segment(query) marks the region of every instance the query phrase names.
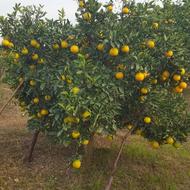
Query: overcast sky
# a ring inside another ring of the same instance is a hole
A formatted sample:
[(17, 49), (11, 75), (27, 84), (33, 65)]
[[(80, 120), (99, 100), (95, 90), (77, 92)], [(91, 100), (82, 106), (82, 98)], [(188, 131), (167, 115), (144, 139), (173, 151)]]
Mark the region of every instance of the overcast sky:
[[(0, 16), (4, 16), (8, 13), (12, 11), (12, 7), (16, 4), (14, 3), (22, 3), (22, 5), (33, 5), (31, 4), (37, 5), (41, 4), (45, 6), (44, 9), (47, 13), (47, 16), (50, 18), (56, 18), (57, 16), (57, 10), (63, 8), (64, 8), (66, 14), (66, 18), (70, 18), (68, 19), (73, 22), (75, 21), (75, 13), (77, 9), (77, 5), (76, 0), (0, 0)], [(107, 0), (99, 0), (99, 2), (107, 2)], [(141, 2), (144, 0), (136, 0)]]

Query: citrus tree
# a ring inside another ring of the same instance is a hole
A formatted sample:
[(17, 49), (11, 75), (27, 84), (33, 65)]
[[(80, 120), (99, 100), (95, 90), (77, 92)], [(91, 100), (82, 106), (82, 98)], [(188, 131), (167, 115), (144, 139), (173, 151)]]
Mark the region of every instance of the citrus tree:
[(73, 145), (75, 150), (71, 160), (74, 168), (81, 168), (81, 147), (87, 146), (95, 134), (104, 135), (111, 137), (120, 129), (129, 129), (131, 133), (141, 135), (147, 139), (153, 148), (158, 148), (164, 144), (170, 144), (179, 147), (180, 143), (186, 140), (190, 128), (189, 121), (190, 117), (186, 110), (186, 104), (182, 94), (183, 90), (187, 88), (189, 80), (189, 54), (189, 46), (185, 45), (186, 39), (177, 23), (173, 19), (170, 25), (166, 21), (169, 17), (168, 7), (173, 7), (171, 3), (161, 7), (153, 3), (137, 4), (133, 1), (122, 1), (119, 9), (114, 10), (114, 5), (112, 1), (103, 5), (96, 0), (80, 0), (78, 10), (76, 14), (77, 24), (73, 26), (69, 21), (64, 19), (64, 14), (60, 11), (58, 20), (46, 19), (41, 7), (24, 7), (16, 4), (13, 13), (0, 20), (0, 31), (4, 39), (2, 43), (3, 49), (9, 52), (7, 64), (7, 77), (14, 88), (21, 83), (22, 85), (16, 96), (19, 100), (22, 111), (26, 111), (29, 115), (28, 128), (35, 131), (40, 131), (52, 137), (55, 141), (62, 143), (66, 146)]

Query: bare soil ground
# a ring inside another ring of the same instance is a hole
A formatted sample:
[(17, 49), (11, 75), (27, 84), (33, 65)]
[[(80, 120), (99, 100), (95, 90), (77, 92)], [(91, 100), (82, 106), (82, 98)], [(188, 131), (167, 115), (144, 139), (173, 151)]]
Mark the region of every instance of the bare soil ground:
[[(98, 145), (95, 149), (92, 156), (91, 162), (86, 164), (84, 159), (82, 170), (78, 171), (71, 170), (68, 177), (65, 172), (68, 165), (68, 150), (61, 145), (56, 145), (49, 142), (48, 139), (41, 134), (35, 150), (33, 162), (29, 164), (23, 163), (23, 159), (27, 152), (32, 135), (26, 128), (27, 117), (22, 115), (14, 99), (8, 106), (0, 117), (0, 190), (103, 190), (109, 174), (110, 168), (118, 150), (118, 145), (117, 140), (110, 142), (106, 140), (98, 139), (96, 141)], [(115, 178), (112, 190), (190, 190), (190, 143), (186, 143), (183, 147), (177, 150), (170, 146), (166, 146), (157, 150), (152, 150), (144, 139), (134, 136), (129, 139), (128, 143), (125, 147)], [(11, 95), (11, 91), (7, 85), (0, 84), (0, 108)], [(190, 97), (188, 90), (186, 95), (190, 103)]]

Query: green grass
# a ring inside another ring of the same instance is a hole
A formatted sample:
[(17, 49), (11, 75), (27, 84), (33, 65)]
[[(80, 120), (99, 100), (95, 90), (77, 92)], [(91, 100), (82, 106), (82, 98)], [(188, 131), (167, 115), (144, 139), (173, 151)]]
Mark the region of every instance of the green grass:
[[(42, 134), (40, 137), (34, 153), (34, 161), (30, 164), (23, 163), (23, 158), (26, 154), (31, 136), (25, 128), (26, 122), (26, 118), (21, 116), (17, 108), (11, 103), (4, 114), (0, 118), (0, 190), (75, 190), (103, 190), (108, 179), (112, 164), (117, 154), (119, 145), (117, 139), (112, 142), (108, 142), (104, 143), (105, 139), (98, 138), (98, 144), (102, 144), (95, 147), (90, 160), (86, 159), (83, 160), (82, 167), (80, 171), (70, 170), (68, 175), (66, 175), (66, 169), (68, 165), (69, 154), (70, 150), (66, 149), (63, 146), (51, 144)], [(132, 136), (128, 141), (124, 148), (114, 180), (112, 190), (190, 190), (190, 143), (186, 143), (183, 147), (176, 149), (171, 146), (164, 146), (157, 150), (151, 149), (147, 141), (142, 138), (137, 136)], [(1, 99), (0, 105), (2, 105), (2, 101), (4, 101), (5, 95)]]

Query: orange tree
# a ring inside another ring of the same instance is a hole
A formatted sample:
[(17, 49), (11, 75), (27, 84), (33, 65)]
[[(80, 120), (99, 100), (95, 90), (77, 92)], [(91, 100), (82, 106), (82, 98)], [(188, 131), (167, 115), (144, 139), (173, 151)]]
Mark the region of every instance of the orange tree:
[(62, 143), (66, 146), (72, 145), (76, 147), (72, 159), (74, 168), (81, 168), (81, 147), (87, 145), (94, 134), (114, 135), (118, 129), (128, 128), (133, 133), (141, 135), (150, 141), (152, 147), (157, 148), (163, 144), (171, 144), (178, 148), (180, 142), (186, 141), (189, 130), (189, 116), (186, 110), (186, 104), (181, 92), (188, 87), (188, 47), (184, 45), (185, 39), (176, 23), (169, 25), (163, 21), (167, 16), (167, 12), (160, 16), (159, 12), (165, 12), (165, 7), (161, 8), (153, 3), (137, 4), (133, 1), (122, 2), (120, 10), (113, 11), (114, 7), (112, 0), (104, 6), (95, 0), (80, 1), (78, 10), (76, 14), (77, 23), (74, 27), (69, 21), (64, 19), (61, 11), (59, 20), (44, 19), (45, 14), (40, 7), (23, 7), (16, 4), (13, 13), (0, 20), (0, 30), (4, 39), (2, 43), (4, 49), (9, 52), (7, 64), (7, 79), (14, 87), (22, 82), (22, 86), (16, 96), (19, 100), (23, 111), (27, 111), (29, 116), (28, 129), (42, 131), (56, 141)]

